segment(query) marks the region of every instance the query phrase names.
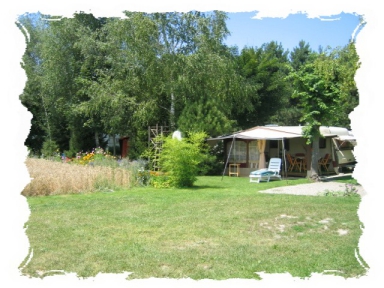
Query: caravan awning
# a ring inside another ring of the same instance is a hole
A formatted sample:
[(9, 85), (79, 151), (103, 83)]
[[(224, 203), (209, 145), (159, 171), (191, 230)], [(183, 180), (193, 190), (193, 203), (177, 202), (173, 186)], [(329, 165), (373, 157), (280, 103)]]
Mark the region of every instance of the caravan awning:
[(206, 139), (209, 141), (214, 141), (226, 139), (234, 139), (232, 138), (241, 139), (246, 139), (253, 140), (251, 139), (260, 140), (260, 139), (267, 140), (279, 140), (289, 138), (295, 138), (302, 137), (301, 126), (270, 126), (272, 127), (266, 126), (258, 126), (253, 128), (235, 133), (230, 135), (221, 136), (219, 137)]
[(287, 138), (293, 138), (302, 137), (302, 133), (301, 128), (293, 127), (280, 127), (278, 126), (274, 127), (270, 127), (258, 127), (254, 128), (235, 134), (235, 138), (246, 139), (252, 139), (275, 140), (279, 140)]
[(337, 137), (334, 138), (339, 140), (341, 141), (344, 141), (355, 142), (356, 140), (354, 136), (348, 135), (341, 135)]
[[(302, 130), (304, 126), (256, 126), (256, 127), (245, 130), (229, 135), (225, 135), (213, 138), (206, 139), (209, 141), (215, 141), (227, 139), (241, 139), (256, 140), (260, 139), (267, 140), (280, 140), (290, 138), (294, 138), (303, 137)], [(336, 127), (329, 127), (321, 126), (320, 129), (321, 134), (325, 137), (334, 137), (337, 139), (344, 141), (356, 141), (353, 135), (346, 128)]]

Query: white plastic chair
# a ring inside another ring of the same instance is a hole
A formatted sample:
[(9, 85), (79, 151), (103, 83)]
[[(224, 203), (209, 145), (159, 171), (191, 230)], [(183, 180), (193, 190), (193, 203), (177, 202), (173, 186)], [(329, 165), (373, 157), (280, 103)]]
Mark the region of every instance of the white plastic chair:
[(259, 183), (259, 182), (264, 180), (268, 182), (272, 179), (277, 179), (281, 180), (280, 169), (281, 171), (281, 159), (279, 158), (271, 158), (268, 165), (268, 168), (261, 169), (254, 171), (251, 172), (249, 176), (250, 180), (250, 182), (255, 182)]

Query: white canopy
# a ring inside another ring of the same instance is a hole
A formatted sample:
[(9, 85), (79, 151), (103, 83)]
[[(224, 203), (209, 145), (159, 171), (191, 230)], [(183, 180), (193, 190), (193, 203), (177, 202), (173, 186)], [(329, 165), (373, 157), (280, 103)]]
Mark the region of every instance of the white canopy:
[[(237, 139), (247, 139), (280, 140), (288, 138), (294, 138), (303, 137), (302, 128), (305, 126), (258, 126), (229, 135), (227, 135), (208, 139), (206, 140), (211, 141), (236, 138)], [(321, 134), (326, 137), (338, 137), (341, 139), (351, 141), (355, 139), (352, 134), (346, 128), (336, 127), (331, 127), (321, 126), (320, 129)]]
[(286, 138), (293, 138), (302, 137), (302, 127), (298, 126), (284, 126), (286, 127), (280, 126), (259, 126), (244, 131), (239, 133), (235, 134), (235, 138), (246, 139), (252, 139), (275, 140), (280, 140)]
[(247, 139), (280, 140), (285, 138), (289, 138), (302, 137), (301, 126), (256, 126), (256, 127), (245, 130), (229, 135), (222, 136), (208, 139), (208, 141), (220, 140), (227, 139), (234, 139), (232, 138), (241, 139)]

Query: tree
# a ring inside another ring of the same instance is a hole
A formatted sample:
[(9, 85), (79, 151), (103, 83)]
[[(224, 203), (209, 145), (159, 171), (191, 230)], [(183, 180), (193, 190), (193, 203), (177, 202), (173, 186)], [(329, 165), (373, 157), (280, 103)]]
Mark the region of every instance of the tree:
[(309, 43), (307, 43), (303, 40), (301, 40), (297, 46), (293, 48), (289, 55), (292, 68), (296, 71), (298, 70), (309, 61), (313, 61), (316, 54), (315, 53), (310, 47)]
[(304, 65), (297, 72), (293, 71), (290, 77), (294, 81), (295, 89), (293, 96), (298, 102), (302, 112), (301, 120), (304, 125), (304, 135), (307, 139), (307, 144), (312, 144), (311, 169), (308, 176), (314, 180), (318, 180), (319, 141), (320, 133), (319, 129), (321, 125), (330, 126), (346, 117), (342, 106), (351, 98), (351, 90), (354, 86), (353, 76), (358, 66), (355, 56), (349, 65), (346, 65), (345, 59), (342, 58), (339, 49), (335, 49), (318, 55), (315, 60)]
[(341, 95), (340, 109), (338, 113), (338, 117), (335, 121), (333, 125), (345, 127), (350, 128), (350, 122), (349, 115), (359, 103), (359, 95), (355, 80), (354, 79), (357, 69), (359, 69), (360, 65), (359, 57), (356, 50), (354, 41), (350, 43), (341, 48), (337, 48), (332, 51), (330, 55), (338, 64), (340, 73), (339, 80), (341, 83)]
[(82, 45), (85, 55), (101, 58), (99, 63), (103, 64), (94, 68), (95, 80), (85, 77), (80, 80), (84, 83), (84, 93), (88, 98), (77, 107), (79, 112), (89, 117), (89, 123), (99, 123), (103, 132), (109, 134), (130, 135), (130, 156), (138, 155), (142, 146), (142, 142), (147, 141), (147, 127), (168, 116), (164, 111), (161, 94), (158, 90), (161, 85), (161, 77), (158, 53), (159, 46), (157, 26), (147, 13), (126, 12), (127, 18), (123, 19), (108, 19), (101, 29), (97, 30), (89, 37), (84, 39)]
[(286, 109), (288, 100), (291, 94), (291, 88), (289, 82), (285, 79), (289, 72), (289, 65), (287, 56), (288, 52), (284, 50), (281, 45), (273, 41), (265, 44), (258, 48), (247, 47), (242, 50), (238, 58), (240, 74), (247, 79), (247, 82), (254, 87), (253, 94), (248, 110), (244, 111), (237, 111), (236, 116), (242, 128), (248, 128), (257, 125), (264, 125), (272, 122), (283, 123), (287, 121), (281, 117), (281, 111)]
[[(168, 103), (169, 110), (169, 122), (172, 129), (175, 129), (177, 124), (180, 124), (179, 118), (186, 113), (185, 108), (189, 110), (188, 115), (195, 104), (191, 104), (190, 98), (198, 98), (191, 86), (197, 84), (193, 79), (196, 67), (198, 63), (191, 63), (198, 58), (201, 59), (201, 53), (214, 54), (220, 57), (224, 55), (226, 51), (223, 41), (229, 33), (225, 21), (227, 17), (225, 13), (218, 11), (214, 11), (211, 13), (191, 12), (185, 13), (155, 13), (151, 17), (155, 22), (158, 28), (159, 34), (159, 66), (161, 70), (162, 79), (160, 88), (165, 95)], [(184, 121), (181, 120), (181, 125), (187, 128), (185, 124), (188, 122), (187, 126), (194, 125), (192, 119), (184, 117)], [(211, 75), (211, 82), (215, 81), (215, 75)], [(208, 69), (212, 72), (212, 68)], [(201, 75), (202, 71), (198, 71)]]
[(76, 86), (76, 93), (77, 103), (72, 104), (72, 109), (77, 119), (82, 120), (84, 128), (87, 128), (93, 132), (94, 136), (94, 147), (100, 147), (101, 137), (102, 132), (104, 132), (99, 113), (87, 114), (81, 113), (81, 109), (77, 109), (90, 98), (89, 93), (89, 88), (93, 83), (97, 82), (99, 77), (98, 72), (109, 68), (107, 54), (108, 52), (104, 49), (100, 49), (100, 44), (105, 38), (102, 32), (102, 28), (106, 22), (106, 18), (96, 18), (91, 14), (81, 13), (75, 13), (73, 19), (71, 19), (71, 24), (75, 27), (74, 31), (75, 39), (74, 47), (78, 52), (78, 59), (75, 60), (79, 63), (79, 70), (74, 79), (74, 82)]
[(184, 106), (177, 122), (179, 127), (183, 131), (204, 131), (210, 135), (218, 135), (227, 133), (233, 131), (237, 124), (232, 111), (236, 109), (240, 111), (246, 110), (249, 103), (249, 97), (251, 88), (237, 72), (235, 60), (233, 56), (214, 52), (208, 48), (202, 46), (195, 54), (185, 57), (184, 67), (186, 67), (183, 77), (180, 82), (180, 94), (183, 98)]
[[(27, 76), (27, 80), (23, 92), (20, 96), (21, 103), (32, 113), (33, 117), (31, 121), (31, 129), (25, 142), (25, 145), (31, 150), (32, 154), (39, 155), (44, 142), (50, 134), (49, 121), (43, 96), (41, 92), (42, 89), (41, 84), (42, 69), (41, 68), (41, 35), (46, 27), (39, 14), (26, 14), (19, 17), (18, 27), (24, 34), (26, 41), (26, 49), (22, 59), (21, 65)], [(29, 33), (25, 34), (25, 29)]]
[[(90, 120), (99, 118), (104, 130), (109, 133), (136, 135), (135, 143), (147, 141), (146, 128), (154, 123), (170, 123), (174, 130), (178, 124), (184, 131), (204, 128), (205, 131), (215, 133), (227, 132), (232, 130), (231, 110), (234, 102), (245, 107), (245, 98), (239, 97), (242, 88), (233, 65), (233, 57), (222, 41), (227, 32), (224, 13), (217, 11), (208, 15), (199, 12), (181, 13), (157, 13), (153, 14), (126, 12), (127, 19), (110, 19), (101, 29), (96, 31), (88, 37), (84, 37), (78, 45), (83, 53), (92, 59), (93, 55), (107, 55), (108, 61), (107, 68), (95, 67), (96, 81), (87, 77), (78, 78), (83, 85), (85, 98), (78, 106), (77, 110), (87, 116)], [(218, 118), (216, 122), (207, 122), (206, 117), (210, 115), (214, 118)], [(203, 113), (198, 112), (201, 108), (205, 109)]]

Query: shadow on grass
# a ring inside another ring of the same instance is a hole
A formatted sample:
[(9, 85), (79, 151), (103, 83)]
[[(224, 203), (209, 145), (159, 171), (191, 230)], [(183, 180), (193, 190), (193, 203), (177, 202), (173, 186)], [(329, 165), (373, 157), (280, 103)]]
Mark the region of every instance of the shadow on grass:
[(326, 182), (340, 180), (344, 181), (355, 180), (352, 176), (351, 174), (346, 174), (348, 175), (343, 174), (345, 175), (336, 175), (329, 177), (325, 177), (321, 179), (321, 181)]
[(362, 184), (358, 183), (356, 179), (352, 177), (352, 174), (345, 174), (341, 175), (337, 175), (330, 177), (326, 177), (320, 181), (324, 182), (328, 182), (333, 181), (344, 183), (348, 183), (357, 185), (361, 185)]
[(217, 190), (219, 189), (223, 189), (223, 187), (222, 186), (208, 185), (194, 185), (196, 186), (188, 187), (184, 187), (181, 189), (190, 190), (196, 190), (213, 189)]

